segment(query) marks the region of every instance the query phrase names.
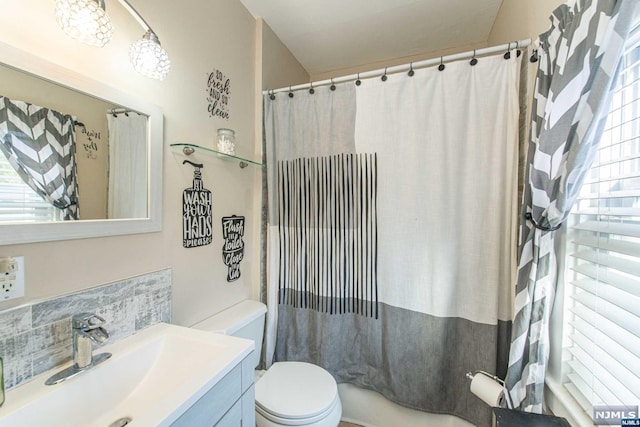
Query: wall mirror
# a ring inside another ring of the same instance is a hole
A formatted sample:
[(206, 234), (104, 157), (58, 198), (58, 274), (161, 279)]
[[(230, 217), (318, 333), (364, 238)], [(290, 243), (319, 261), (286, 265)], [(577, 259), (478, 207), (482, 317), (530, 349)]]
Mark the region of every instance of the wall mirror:
[[(0, 245), (151, 232), (161, 230), (163, 125), (161, 110), (153, 104), (0, 42), (0, 143), (11, 140), (0, 148)], [(18, 198), (13, 193), (18, 191), (30, 193), (23, 198), (32, 198), (33, 202), (15, 203)], [(59, 186), (42, 185), (56, 180), (65, 183)], [(33, 152), (34, 146), (50, 157)], [(22, 144), (22, 137), (30, 143)]]

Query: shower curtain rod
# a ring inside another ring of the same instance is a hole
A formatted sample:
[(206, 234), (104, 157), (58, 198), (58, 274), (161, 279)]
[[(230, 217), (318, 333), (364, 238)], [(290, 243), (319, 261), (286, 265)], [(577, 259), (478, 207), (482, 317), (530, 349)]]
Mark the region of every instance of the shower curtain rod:
[(510, 43), (486, 48), (478, 49), (466, 52), (439, 57), (431, 59), (415, 62), (354, 74), (313, 82), (271, 90), (267, 90), (263, 91), (263, 95), (285, 92), (290, 92), (338, 83), (402, 72), (423, 68), (433, 65), (463, 59), (472, 58), (478, 56), (482, 56), (503, 51), (510, 51), (514, 49), (528, 47), (531, 43), (531, 39), (526, 39)]
[(137, 114), (140, 115), (140, 113), (136, 111), (130, 109), (122, 108), (114, 108), (106, 111), (108, 112), (106, 113), (113, 115), (113, 116), (117, 116), (117, 114), (122, 114), (128, 115), (128, 113), (132, 112)]

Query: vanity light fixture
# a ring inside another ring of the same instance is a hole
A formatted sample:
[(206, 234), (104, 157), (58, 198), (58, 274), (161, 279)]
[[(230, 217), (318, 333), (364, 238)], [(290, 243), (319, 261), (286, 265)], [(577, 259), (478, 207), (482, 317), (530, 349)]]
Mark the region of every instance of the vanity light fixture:
[(161, 46), (157, 35), (149, 28), (141, 39), (133, 43), (130, 48), (130, 59), (132, 64), (137, 72), (148, 77), (163, 80), (167, 75), (170, 69), (170, 61), (166, 52)]
[(147, 77), (162, 80), (166, 77), (170, 70), (170, 61), (166, 52), (162, 47), (156, 34), (144, 19), (133, 7), (127, 0), (118, 0), (137, 21), (144, 28), (145, 32), (141, 39), (133, 43), (130, 49), (130, 59), (132, 64), (137, 72)]
[(111, 38), (113, 32), (111, 22), (109, 17), (105, 10), (105, 5), (104, 0), (56, 0), (56, 6), (55, 11), (57, 21), (65, 33), (71, 37), (89, 45), (100, 47), (105, 46)]
[[(108, 43), (111, 38), (112, 32), (111, 22), (105, 10), (105, 0), (56, 0), (56, 15), (58, 23), (68, 35), (86, 44), (102, 47)], [(162, 80), (166, 77), (170, 69), (170, 61), (166, 52), (160, 44), (159, 38), (144, 19), (127, 0), (118, 0), (122, 5), (136, 20), (144, 28), (145, 33), (140, 40), (133, 43), (129, 53), (130, 61), (137, 72), (147, 77)]]

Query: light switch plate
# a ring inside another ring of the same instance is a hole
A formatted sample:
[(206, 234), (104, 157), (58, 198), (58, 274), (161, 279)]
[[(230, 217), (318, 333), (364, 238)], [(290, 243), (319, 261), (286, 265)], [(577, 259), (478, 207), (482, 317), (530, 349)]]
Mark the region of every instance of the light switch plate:
[(24, 297), (25, 291), (24, 268), (24, 257), (12, 257), (0, 259), (0, 301), (4, 301), (17, 298)]

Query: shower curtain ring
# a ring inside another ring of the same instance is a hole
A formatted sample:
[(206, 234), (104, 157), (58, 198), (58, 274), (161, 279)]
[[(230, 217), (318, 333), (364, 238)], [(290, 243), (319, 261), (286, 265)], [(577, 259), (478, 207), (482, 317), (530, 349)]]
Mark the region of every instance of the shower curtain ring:
[(381, 78), (381, 79), (383, 82), (387, 80), (387, 67), (385, 67), (384, 73)]
[(516, 45), (517, 57), (520, 57), (522, 52), (521, 51), (519, 48), (519, 41), (516, 41)]
[(294, 96), (294, 95), (291, 89), (291, 86), (289, 86), (289, 95), (288, 93), (289, 98), (293, 98)]
[(313, 95), (315, 92), (313, 85), (313, 82), (310, 82), (310, 86), (309, 93)]
[(538, 60), (539, 59), (538, 54), (538, 50), (536, 49), (534, 49), (531, 56), (529, 60), (530, 60), (531, 63), (536, 63)]
[(478, 62), (479, 61), (475, 58), (476, 54), (476, 50), (474, 49), (473, 57), (472, 58), (470, 62), (471, 67), (472, 66), (475, 66)]
[(330, 87), (331, 91), (335, 91), (336, 89), (336, 87), (333, 81), (333, 78), (329, 79), (331, 80), (331, 85)]
[(355, 81), (356, 86), (360, 86), (362, 82), (361, 82), (359, 73), (357, 73), (357, 78), (356, 83)]
[(507, 51), (504, 55), (504, 59), (507, 60), (511, 58), (511, 54), (510, 41), (508, 44)]
[(413, 77), (415, 73), (413, 69), (413, 66), (411, 62), (410, 64), (410, 69), (408, 73), (409, 78), (410, 77)]
[(441, 71), (443, 71), (446, 67), (444, 63), (443, 62), (443, 58), (441, 55), (441, 59), (439, 67), (438, 65), (438, 70)]
[(270, 96), (269, 96), (272, 101), (276, 99), (276, 97), (274, 93), (274, 90), (271, 90)]

